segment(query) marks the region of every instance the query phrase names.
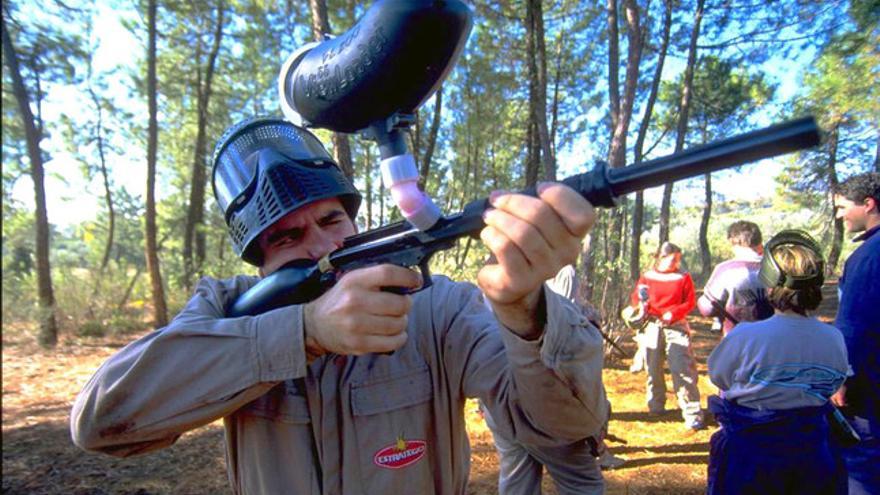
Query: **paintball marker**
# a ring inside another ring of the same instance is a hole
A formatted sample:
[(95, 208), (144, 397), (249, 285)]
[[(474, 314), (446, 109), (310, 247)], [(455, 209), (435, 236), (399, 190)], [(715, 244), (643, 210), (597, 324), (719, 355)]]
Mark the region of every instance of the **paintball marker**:
[(411, 114), (439, 88), (459, 57), (472, 26), (472, 13), (470, 7), (460, 0), (378, 0), (366, 11), (361, 19), (345, 33), (303, 46), (291, 54), (281, 68), (278, 85), (281, 108), (286, 118), (297, 125), (323, 128), (339, 132), (353, 133), (401, 114)]
[(439, 207), (416, 186), (419, 177), (414, 158), (407, 148), (404, 131), (414, 122), (414, 112), (438, 89), (457, 61), (473, 25), (471, 8), (461, 0), (377, 0), (356, 24), (338, 37), (305, 45), (291, 54), (281, 68), (278, 87), (282, 111), (287, 119), (298, 125), (349, 133), (359, 132), (378, 143), (381, 158), (380, 169), (394, 201), (408, 222), (423, 231), (433, 227), (442, 216)]
[[(428, 265), (432, 256), (439, 251), (452, 248), (458, 239), (466, 236), (477, 237), (484, 226), (483, 213), (489, 206), (487, 198), (470, 202), (460, 213), (440, 218), (430, 229), (420, 230), (403, 221), (349, 237), (342, 247), (330, 253), (319, 261), (299, 260), (290, 263), (263, 279), (236, 300), (227, 311), (230, 317), (259, 314), (282, 306), (305, 303), (315, 299), (335, 283), (338, 274), (367, 266), (390, 263), (408, 267), (419, 267), (423, 278), (423, 289), (431, 284)], [(820, 142), (820, 133), (813, 117), (807, 117), (710, 143), (633, 166), (612, 169), (600, 161), (592, 171), (572, 176), (561, 181), (598, 207), (615, 207), (619, 197), (629, 193), (761, 159), (815, 146)], [(529, 188), (523, 194), (536, 195), (534, 188)]]

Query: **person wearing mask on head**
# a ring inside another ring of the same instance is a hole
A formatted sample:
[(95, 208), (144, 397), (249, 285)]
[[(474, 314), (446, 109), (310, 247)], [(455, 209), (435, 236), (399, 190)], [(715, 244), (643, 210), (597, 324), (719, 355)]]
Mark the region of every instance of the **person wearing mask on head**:
[(733, 251), (733, 258), (723, 262), (716, 266), (704, 288), (702, 296), (697, 301), (699, 311), (702, 315), (720, 318), (722, 331), (724, 336), (738, 323), (744, 321), (757, 321), (771, 316), (773, 311), (766, 299), (765, 289), (756, 278), (760, 267), (762, 247), (762, 235), (758, 225), (752, 222), (741, 220), (730, 225), (726, 235)]
[(693, 431), (705, 428), (699, 394), (697, 369), (690, 343), (690, 329), (685, 316), (695, 307), (695, 294), (694, 285), (689, 273), (680, 271), (682, 250), (675, 244), (664, 242), (657, 251), (653, 268), (640, 276), (631, 296), (631, 302), (634, 307), (643, 304), (644, 292), (647, 292), (647, 310), (649, 319), (641, 339), (645, 349), (647, 377), (647, 400), (649, 411), (654, 414), (662, 414), (665, 410), (666, 388), (664, 376), (664, 359), (668, 361), (673, 384), (686, 426)]
[[(464, 413), (467, 398), (479, 398), (493, 414), (498, 428), (517, 441), (546, 446), (568, 445), (598, 433), (607, 419), (607, 403), (601, 377), (603, 353), (602, 337), (565, 298), (545, 289), (544, 281), (578, 256), (582, 239), (593, 224), (595, 213), (583, 197), (560, 183), (539, 183), (537, 197), (505, 193), (493, 193), (480, 237), (498, 261), (479, 270), (477, 286), (435, 275), (429, 288), (408, 295), (386, 288), (420, 289), (423, 280), (418, 272), (395, 265), (375, 265), (342, 273), (328, 290), (308, 303), (285, 306), (254, 316), (227, 317), (228, 307), (260, 278), (242, 275), (226, 279), (201, 278), (192, 298), (170, 324), (134, 342), (106, 361), (77, 396), (70, 418), (73, 441), (82, 448), (123, 457), (172, 446), (183, 433), (222, 418), (226, 434), (227, 471), (234, 494), (466, 493), (470, 456)], [(313, 263), (341, 246), (353, 234), (360, 196), (313, 134), (280, 118), (260, 118), (244, 121), (227, 130), (214, 151), (212, 179), (215, 196), (227, 222), (235, 252), (266, 277), (291, 263)]]
[(832, 447), (829, 419), (834, 411), (828, 399), (843, 382), (848, 371), (847, 352), (841, 332), (809, 315), (821, 303), (824, 265), (819, 247), (812, 238), (800, 231), (783, 231), (772, 238), (765, 248), (759, 278), (768, 289), (768, 299), (776, 315), (761, 321), (739, 323), (715, 348), (708, 359), (709, 377), (720, 390), (720, 396), (709, 396), (709, 408), (722, 428), (712, 435), (708, 475), (707, 494), (766, 494), (829, 495), (846, 493), (846, 480), (840, 469), (840, 459)]
[(880, 172), (871, 172), (853, 176), (843, 181), (835, 191), (834, 201), (837, 218), (842, 219), (846, 230), (857, 235), (854, 240), (863, 243), (848, 257), (838, 286), (840, 303), (834, 324), (843, 334), (853, 372), (839, 392), (832, 398), (861, 437), (862, 441), (854, 446), (842, 447), (842, 453), (849, 475), (849, 494), (880, 494), (880, 270)]

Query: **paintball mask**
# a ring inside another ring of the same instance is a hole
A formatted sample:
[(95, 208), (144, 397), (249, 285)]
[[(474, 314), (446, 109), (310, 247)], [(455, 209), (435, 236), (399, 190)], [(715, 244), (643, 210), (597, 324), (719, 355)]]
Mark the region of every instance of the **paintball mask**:
[(262, 253), (258, 248), (256, 240), (265, 229), (290, 212), (317, 200), (338, 197), (350, 218), (354, 220), (362, 197), (339, 168), (317, 138), (309, 131), (278, 118), (254, 118), (238, 123), (227, 130), (216, 146), (212, 162), (212, 185), (215, 198), (224, 216), (235, 252), (246, 262), (258, 266), (262, 263)]
[(629, 328), (635, 330), (643, 329), (648, 324), (648, 313), (644, 304), (640, 304), (636, 306), (627, 306), (622, 310), (620, 315), (625, 325)]
[[(799, 290), (811, 287), (820, 287), (824, 281), (824, 261), (821, 254), (821, 249), (814, 239), (804, 232), (797, 230), (784, 230), (772, 237), (765, 246), (760, 269), (758, 276), (760, 280), (767, 288), (782, 287)], [(805, 247), (816, 254), (819, 260), (819, 265), (817, 269), (817, 273), (805, 276), (796, 276), (784, 273), (773, 254), (774, 250), (783, 245), (797, 245)]]

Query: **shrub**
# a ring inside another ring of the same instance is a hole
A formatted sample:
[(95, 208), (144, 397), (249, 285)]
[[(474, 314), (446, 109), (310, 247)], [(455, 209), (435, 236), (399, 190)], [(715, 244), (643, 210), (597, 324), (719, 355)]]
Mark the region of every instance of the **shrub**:
[(106, 335), (106, 327), (100, 322), (92, 320), (89, 320), (78, 326), (75, 331), (76, 335), (83, 337), (102, 337)]
[(106, 325), (110, 333), (114, 335), (124, 335), (137, 332), (143, 330), (146, 326), (146, 325), (139, 315), (133, 315), (121, 313), (114, 313)]

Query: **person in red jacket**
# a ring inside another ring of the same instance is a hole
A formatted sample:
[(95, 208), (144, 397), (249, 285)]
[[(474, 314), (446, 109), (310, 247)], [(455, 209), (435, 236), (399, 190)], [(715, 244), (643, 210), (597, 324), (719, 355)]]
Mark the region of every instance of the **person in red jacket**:
[(688, 429), (698, 430), (705, 428), (698, 387), (698, 377), (694, 358), (690, 343), (690, 329), (685, 316), (696, 306), (694, 285), (689, 273), (680, 271), (681, 249), (673, 243), (663, 242), (655, 258), (654, 267), (640, 276), (631, 296), (633, 306), (640, 304), (639, 291), (648, 293), (647, 307), (650, 320), (646, 327), (642, 342), (645, 347), (647, 370), (647, 400), (649, 411), (654, 414), (662, 414), (665, 410), (666, 387), (664, 375), (664, 358), (667, 359), (683, 418)]

